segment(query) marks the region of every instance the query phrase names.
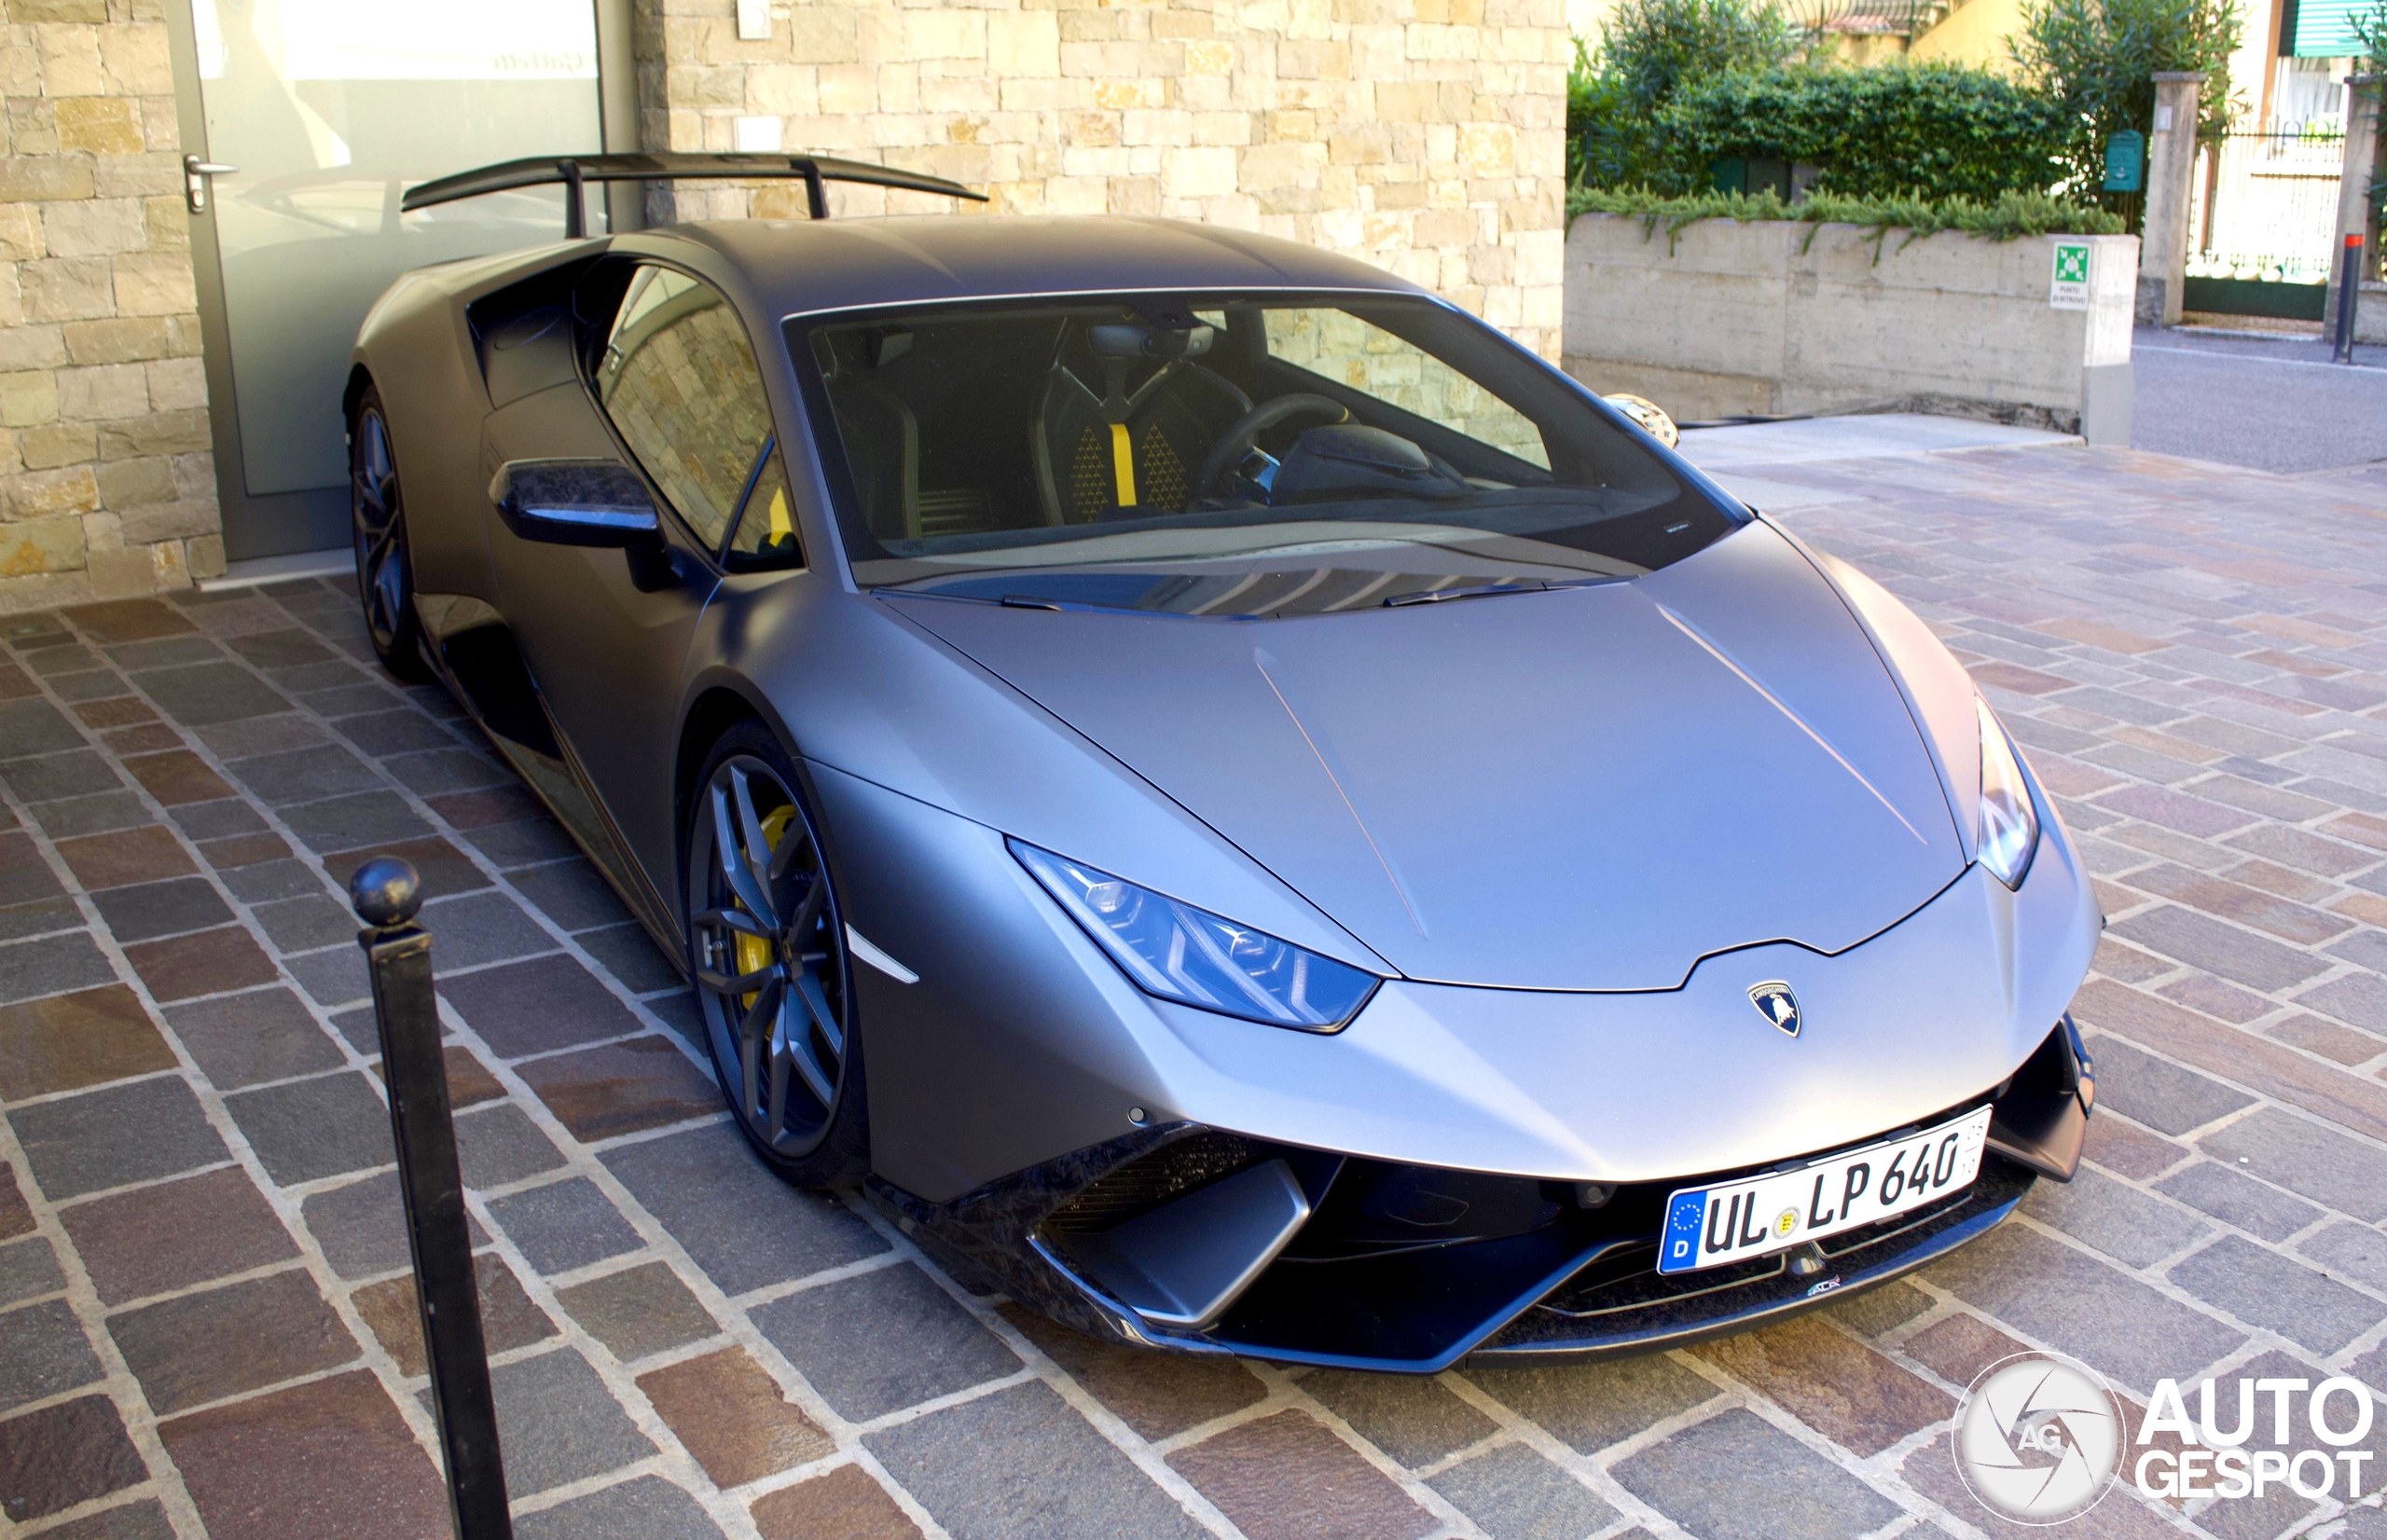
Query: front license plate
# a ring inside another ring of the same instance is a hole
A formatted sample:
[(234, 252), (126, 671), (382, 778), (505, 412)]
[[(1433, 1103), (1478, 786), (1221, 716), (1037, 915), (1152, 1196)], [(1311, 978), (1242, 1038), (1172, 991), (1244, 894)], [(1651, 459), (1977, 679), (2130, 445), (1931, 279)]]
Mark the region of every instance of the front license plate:
[(1925, 1132), (1881, 1143), (1800, 1167), (1720, 1186), (1676, 1190), (1669, 1197), (1659, 1272), (1681, 1272), (1748, 1259), (1888, 1218), (1965, 1188), (1977, 1178), (1993, 1110), (1985, 1106)]

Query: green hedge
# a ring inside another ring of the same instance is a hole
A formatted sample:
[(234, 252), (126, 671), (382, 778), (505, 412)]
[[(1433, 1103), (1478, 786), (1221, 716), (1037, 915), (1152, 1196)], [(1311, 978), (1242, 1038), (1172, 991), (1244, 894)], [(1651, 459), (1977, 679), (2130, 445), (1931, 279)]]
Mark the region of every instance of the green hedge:
[(1659, 138), (1667, 147), (1675, 191), (1704, 189), (1713, 162), (1729, 157), (1759, 157), (1816, 165), (1822, 172), (1815, 190), (1866, 199), (1905, 195), (1993, 200), (2010, 191), (2043, 192), (2059, 179), (2066, 134), (2060, 109), (2050, 98), (1988, 72), (1939, 63), (1849, 69), (1778, 69), (1757, 75), (1725, 75), (1681, 86), (1658, 115)]
[(1595, 55), (1578, 38), (1567, 102), (1567, 174), (1570, 185), (1628, 186), (1664, 176), (1668, 164), (1654, 128), (1657, 112), (1683, 83), (1732, 74), (1756, 74), (1794, 62), (1807, 51), (1801, 33), (1773, 0), (1621, 0), (1606, 25)]
[(1661, 168), (1649, 114), (1635, 110), (1626, 85), (1617, 74), (1596, 72), (1580, 59), (1568, 79), (1566, 174), (1569, 186), (1625, 186), (1649, 181)]
[(1893, 229), (1909, 232), (1900, 246), (1940, 231), (1954, 230), (1999, 241), (2054, 234), (2122, 234), (2123, 219), (2102, 209), (2068, 202), (2043, 193), (2009, 191), (1987, 201), (1957, 197), (1933, 199), (1911, 197), (1865, 199), (1817, 192), (1799, 203), (1787, 203), (1770, 191), (1753, 197), (1714, 192), (1674, 198), (1648, 191), (1577, 187), (1567, 197), (1567, 217), (1588, 213), (1639, 215), (1649, 231), (1663, 224), (1671, 239), (1689, 225), (1704, 219), (1725, 217), (1745, 222), (1766, 220), (1851, 224), (1874, 227), (1878, 262), (1881, 243)]

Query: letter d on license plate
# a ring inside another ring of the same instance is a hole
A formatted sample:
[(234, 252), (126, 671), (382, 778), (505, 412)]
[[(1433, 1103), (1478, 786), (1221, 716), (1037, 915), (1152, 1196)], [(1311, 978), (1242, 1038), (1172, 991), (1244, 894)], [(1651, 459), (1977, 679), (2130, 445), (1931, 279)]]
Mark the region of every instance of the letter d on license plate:
[(1971, 1184), (1978, 1176), (1993, 1110), (1985, 1106), (1925, 1132), (1880, 1143), (1789, 1170), (1710, 1188), (1677, 1190), (1669, 1196), (1659, 1272), (1676, 1273), (1747, 1259), (1885, 1219), (1925, 1205)]

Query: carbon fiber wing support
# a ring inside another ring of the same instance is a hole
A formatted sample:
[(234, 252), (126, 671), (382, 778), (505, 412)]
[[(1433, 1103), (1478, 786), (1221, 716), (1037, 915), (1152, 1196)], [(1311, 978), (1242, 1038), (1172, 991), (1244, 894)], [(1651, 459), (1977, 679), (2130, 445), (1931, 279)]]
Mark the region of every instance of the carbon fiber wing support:
[(421, 184), (405, 193), (401, 207), (407, 213), (466, 198), (530, 186), (559, 184), (567, 189), (566, 237), (578, 240), (586, 234), (581, 190), (589, 182), (701, 179), (789, 179), (805, 181), (810, 217), (827, 218), (825, 185), (833, 181), (884, 186), (984, 202), (987, 196), (946, 179), (835, 158), (784, 154), (674, 152), (525, 158), (471, 170)]

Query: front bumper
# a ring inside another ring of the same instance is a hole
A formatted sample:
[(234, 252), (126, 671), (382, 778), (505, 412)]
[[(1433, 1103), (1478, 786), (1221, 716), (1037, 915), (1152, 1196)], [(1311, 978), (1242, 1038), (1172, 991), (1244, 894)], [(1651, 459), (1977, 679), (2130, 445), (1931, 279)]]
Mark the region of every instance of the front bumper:
[[(1083, 1332), (1166, 1351), (1226, 1354), (1344, 1368), (1431, 1374), (1472, 1354), (1508, 1362), (1648, 1353), (1776, 1320), (1911, 1272), (2001, 1222), (2041, 1175), (2068, 1180), (2077, 1167), (2094, 1095), (2093, 1068), (2067, 1015), (2008, 1079), (1909, 1125), (1918, 1128), (1988, 1100), (1995, 1109), (1981, 1174), (1972, 1186), (1937, 1203), (1799, 1249), (1710, 1272), (1662, 1276), (1654, 1271), (1663, 1206), (1672, 1189), (1754, 1176), (1763, 1165), (1611, 1186), (1409, 1165), (1264, 1141), (1186, 1122), (1139, 1132), (1003, 1179), (949, 1203), (930, 1203), (874, 1177), (869, 1190), (898, 1224), (974, 1286), (1009, 1293)], [(1209, 1206), (1177, 1211), (1214, 1216), (1226, 1182), (1274, 1165), (1306, 1197), (1289, 1234), (1277, 1234), (1234, 1280), (1231, 1296), (1187, 1327), (1131, 1305), (1152, 1273), (1198, 1263), (1217, 1272), (1217, 1250), (1268, 1239), (1227, 1214), (1207, 1235), (1185, 1229), (1145, 1249), (1142, 1269), (1122, 1259), (1175, 1203), (1207, 1192)], [(1899, 1133), (1880, 1129), (1841, 1148)]]
[[(2086, 874), (2049, 811), (2037, 858), (2019, 892), (1974, 866), (1915, 911), (1859, 945), (1829, 957), (1787, 941), (1759, 942), (1699, 960), (1678, 988), (1624, 993), (1541, 992), (1387, 978), (1352, 1024), (1335, 1035), (1289, 1032), (1143, 995), (1011, 855), (1001, 834), (816, 764), (853, 925), (920, 975), (911, 983), (867, 968), (855, 970), (855, 1001), (869, 1046), (873, 1168), (885, 1182), (936, 1203), (957, 1203), (1016, 1174), (1128, 1134), (1130, 1107), (1155, 1122), (1230, 1129), (1261, 1141), (1386, 1162), (1581, 1182), (1635, 1183), (1766, 1164), (1787, 1152), (1832, 1148), (1982, 1092), (2027, 1058), (2077, 993), (2099, 938), (2098, 915)], [(1795, 1039), (1771, 1028), (1746, 992), (1764, 980), (1787, 983), (1801, 1005), (1806, 1025)], [(1281, 913), (1268, 922), (1301, 945), (1320, 942)]]

